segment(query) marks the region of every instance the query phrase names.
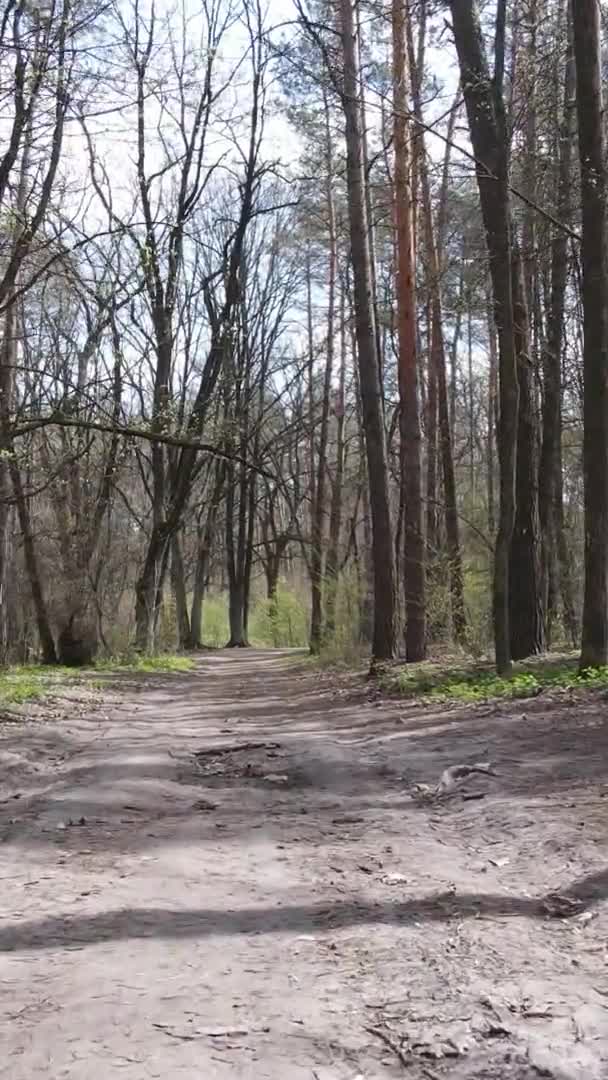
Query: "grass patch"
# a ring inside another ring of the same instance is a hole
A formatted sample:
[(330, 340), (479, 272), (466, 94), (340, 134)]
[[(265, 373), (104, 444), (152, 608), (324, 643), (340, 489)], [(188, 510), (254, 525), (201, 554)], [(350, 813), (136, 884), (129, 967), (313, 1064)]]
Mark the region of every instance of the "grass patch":
[(0, 704), (19, 704), (46, 696), (59, 686), (74, 680), (75, 673), (73, 669), (59, 666), (53, 667), (47, 667), (31, 665), (16, 665), (0, 670)]
[(128, 655), (99, 659), (94, 666), (95, 671), (112, 673), (119, 672), (148, 673), (152, 674), (159, 673), (185, 672), (193, 670), (195, 666), (195, 658), (181, 654), (162, 654), (149, 656), (132, 654)]
[(147, 673), (186, 672), (194, 669), (195, 663), (193, 658), (181, 655), (130, 656), (100, 659), (93, 668), (81, 669), (61, 666), (15, 665), (0, 670), (0, 705), (16, 705), (50, 696), (62, 687), (78, 684), (89, 689), (103, 689), (107, 684), (101, 679), (94, 678), (93, 671), (103, 673), (124, 672)]
[(472, 703), (494, 699), (513, 699), (533, 697), (546, 690), (589, 689), (608, 688), (608, 667), (587, 670), (581, 673), (578, 669), (578, 658), (561, 656), (520, 662), (514, 666), (513, 674), (508, 678), (500, 677), (487, 665), (448, 667), (427, 662), (420, 664), (389, 669), (378, 678), (382, 688), (406, 698), (419, 698), (434, 701)]

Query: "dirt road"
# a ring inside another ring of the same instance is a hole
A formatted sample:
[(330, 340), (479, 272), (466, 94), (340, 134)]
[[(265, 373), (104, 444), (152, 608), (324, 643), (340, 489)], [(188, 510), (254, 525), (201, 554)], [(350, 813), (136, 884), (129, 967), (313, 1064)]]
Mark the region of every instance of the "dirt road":
[[(0, 728), (0, 987), (1, 995), (0, 1076), (10, 1079), (183, 1080), (373, 1080), (391, 1077), (425, 1078), (604, 1080), (608, 1075), (608, 731), (605, 702), (598, 698), (542, 698), (531, 704), (449, 710), (375, 701), (367, 688), (334, 680), (296, 665), (291, 655), (250, 651), (209, 654), (192, 674), (115, 684), (105, 703), (84, 717), (74, 710)], [(426, 803), (411, 798), (412, 784), (437, 781), (443, 767), (491, 758), (499, 776), (479, 777), (451, 799)]]

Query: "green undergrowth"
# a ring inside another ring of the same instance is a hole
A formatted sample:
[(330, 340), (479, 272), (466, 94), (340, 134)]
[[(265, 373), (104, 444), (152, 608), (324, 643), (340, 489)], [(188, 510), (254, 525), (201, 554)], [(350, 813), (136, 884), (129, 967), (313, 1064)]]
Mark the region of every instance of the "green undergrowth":
[(16, 665), (0, 670), (0, 704), (10, 704), (17, 705), (49, 695), (61, 685), (74, 681), (74, 670), (66, 667), (58, 666), (49, 667), (33, 665)]
[(146, 673), (152, 674), (156, 673), (189, 672), (195, 667), (195, 659), (189, 655), (179, 654), (138, 655), (129, 655), (106, 658), (102, 658), (95, 663), (95, 671), (103, 673), (123, 672)]
[(64, 666), (24, 665), (13, 665), (0, 670), (0, 705), (16, 705), (50, 696), (69, 685), (78, 685), (91, 689), (101, 689), (108, 681), (94, 677), (96, 673), (104, 675), (127, 672), (150, 674), (161, 673), (186, 672), (193, 669), (195, 662), (192, 657), (181, 655), (159, 655), (155, 656), (128, 656), (100, 659), (93, 668), (79, 669)]
[(392, 667), (378, 675), (381, 688), (409, 699), (414, 698), (438, 701), (472, 703), (494, 699), (518, 699), (532, 697), (549, 690), (588, 689), (608, 688), (608, 667), (578, 671), (578, 658), (560, 656), (516, 663), (511, 677), (499, 677), (489, 665), (472, 665), (446, 666), (427, 662), (410, 666)]

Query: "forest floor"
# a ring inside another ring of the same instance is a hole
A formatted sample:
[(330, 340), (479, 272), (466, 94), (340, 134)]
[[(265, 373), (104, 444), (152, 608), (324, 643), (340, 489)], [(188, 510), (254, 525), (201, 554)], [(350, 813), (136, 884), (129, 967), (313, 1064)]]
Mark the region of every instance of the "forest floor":
[[(452, 707), (386, 699), (358, 678), (318, 672), (288, 653), (220, 651), (204, 655), (190, 674), (115, 677), (102, 696), (71, 689), (51, 706), (36, 702), (19, 721), (0, 721), (0, 1075), (10, 1080), (109, 1078), (179, 1080), (370, 1080), (402, 1076), (414, 1080), (528, 1080), (604, 1080), (608, 1075), (608, 706), (604, 693), (548, 693), (531, 701)], [(453, 796), (425, 801), (416, 796), (415, 783), (435, 784), (445, 766), (490, 759), (497, 776), (477, 776)]]

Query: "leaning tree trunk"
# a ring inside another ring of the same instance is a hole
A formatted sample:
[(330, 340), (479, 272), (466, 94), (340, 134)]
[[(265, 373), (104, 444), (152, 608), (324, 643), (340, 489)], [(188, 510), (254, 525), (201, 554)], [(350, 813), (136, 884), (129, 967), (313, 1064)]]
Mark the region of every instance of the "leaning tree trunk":
[(351, 0), (340, 0), (341, 34), (344, 63), (343, 105), (346, 125), (347, 169), (347, 188), (354, 289), (354, 301), (360, 388), (368, 471), (372, 534), (372, 550), (374, 585), (374, 622), (372, 647), (373, 659), (389, 659), (395, 655), (395, 573), (390, 510), (387, 455), (372, 296), (369, 235), (365, 197), (366, 180), (363, 164), (363, 136), (361, 124), (359, 75), (357, 59), (357, 48)]
[(600, 7), (596, 0), (575, 0), (572, 6), (573, 31), (577, 89), (578, 138), (581, 175), (582, 215), (582, 291), (584, 315), (584, 446), (583, 450), (585, 499), (585, 576), (581, 654), (580, 665), (582, 670), (607, 664), (608, 660), (608, 313), (607, 191), (601, 61)]

